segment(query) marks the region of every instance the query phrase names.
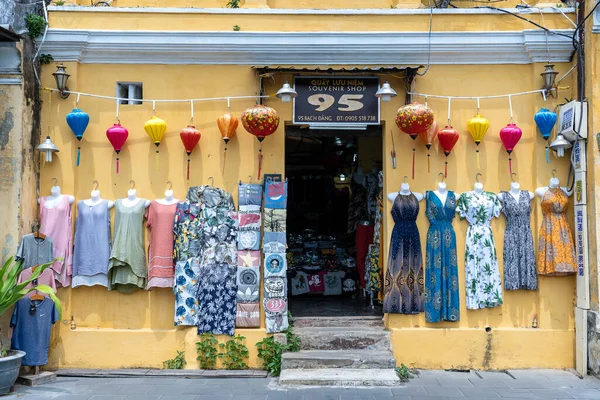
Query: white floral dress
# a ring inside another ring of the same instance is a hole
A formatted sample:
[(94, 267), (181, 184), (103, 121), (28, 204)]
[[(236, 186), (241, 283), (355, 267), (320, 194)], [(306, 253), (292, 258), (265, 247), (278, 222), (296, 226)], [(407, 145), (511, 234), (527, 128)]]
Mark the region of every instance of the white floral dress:
[(503, 304), (502, 287), (498, 266), (497, 255), (492, 230), (490, 226), (490, 219), (499, 217), (501, 209), (500, 203), (496, 195), (490, 192), (483, 192), (479, 194), (474, 191), (462, 193), (457, 204), (457, 211), (461, 219), (466, 219), (469, 224), (466, 237), (465, 254), (466, 284), (466, 303), (467, 309), (492, 308)]

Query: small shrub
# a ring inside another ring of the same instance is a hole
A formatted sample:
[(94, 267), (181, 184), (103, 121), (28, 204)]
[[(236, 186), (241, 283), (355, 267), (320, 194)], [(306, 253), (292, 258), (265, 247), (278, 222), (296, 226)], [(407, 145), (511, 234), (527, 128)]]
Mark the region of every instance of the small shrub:
[(419, 375), (419, 371), (413, 368), (409, 368), (403, 364), (402, 363), (400, 367), (396, 367), (395, 370), (401, 382), (407, 382), (411, 379)]
[(186, 364), (185, 357), (185, 351), (177, 351), (177, 355), (172, 359), (167, 360), (163, 361), (163, 369), (174, 369), (179, 370), (184, 368)]
[(203, 369), (215, 369), (218, 355), (217, 344), (218, 342), (214, 335), (209, 333), (203, 333), (200, 337), (200, 341), (196, 342), (197, 360), (199, 360), (200, 368)]
[(287, 344), (283, 345), (275, 341), (274, 337), (272, 336), (265, 338), (256, 344), (258, 351), (258, 356), (263, 362), (263, 369), (269, 372), (273, 376), (279, 376), (281, 371), (282, 354), (285, 352), (299, 352), (301, 341), (299, 337), (293, 333), (291, 328), (289, 328), (284, 331), (287, 340)]
[(29, 36), (34, 39), (40, 36), (44, 33), (45, 28), (47, 24), (44, 18), (41, 16), (29, 13), (25, 17), (25, 21)]
[(40, 54), (40, 58), (39, 56), (41, 66), (42, 65), (47, 65), (54, 61), (53, 56), (50, 54)]
[(244, 370), (250, 368), (246, 362), (249, 357), (249, 351), (243, 342), (246, 338), (238, 334), (224, 344), (222, 343), (218, 346), (225, 352), (221, 352), (218, 356), (223, 359), (223, 366), (229, 370)]
[(234, 25), (233, 27), (233, 31), (240, 31), (241, 29), (239, 25)]
[(240, 1), (242, 0), (229, 0), (227, 4), (226, 3), (226, 7), (231, 8), (239, 8), (240, 6)]

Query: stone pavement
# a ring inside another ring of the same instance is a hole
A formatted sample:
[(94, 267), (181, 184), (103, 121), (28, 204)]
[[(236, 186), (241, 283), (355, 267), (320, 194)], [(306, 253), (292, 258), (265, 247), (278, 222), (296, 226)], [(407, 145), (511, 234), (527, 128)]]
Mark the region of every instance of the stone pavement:
[(59, 377), (55, 382), (32, 388), (17, 385), (15, 392), (3, 399), (45, 400), (49, 399), (72, 400), (142, 400), (325, 400), (346, 400), (357, 399), (384, 400), (388, 399), (417, 400), (471, 399), (600, 399), (600, 380), (592, 377), (581, 379), (569, 371), (551, 370), (510, 370), (506, 372), (466, 372), (422, 371), (419, 377), (413, 379), (404, 386), (367, 388), (320, 387), (300, 388), (282, 388), (277, 386), (277, 379), (264, 378), (187, 379), (174, 377), (110, 378), (103, 377), (91, 378)]

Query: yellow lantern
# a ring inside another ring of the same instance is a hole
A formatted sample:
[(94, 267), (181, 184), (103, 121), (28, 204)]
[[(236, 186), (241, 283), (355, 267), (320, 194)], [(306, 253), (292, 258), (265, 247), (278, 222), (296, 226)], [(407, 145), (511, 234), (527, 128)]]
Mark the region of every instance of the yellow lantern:
[(475, 142), (477, 147), (476, 151), (477, 153), (477, 168), (480, 169), (479, 145), (486, 133), (490, 125), (489, 120), (478, 113), (478, 114), (469, 121), (467, 126), (468, 130)]
[(155, 145), (156, 147), (156, 168), (158, 171), (159, 161), (159, 146), (164, 136), (167, 127), (166, 122), (162, 119), (156, 116), (152, 116), (151, 119), (147, 120), (144, 125), (144, 128), (146, 132)]

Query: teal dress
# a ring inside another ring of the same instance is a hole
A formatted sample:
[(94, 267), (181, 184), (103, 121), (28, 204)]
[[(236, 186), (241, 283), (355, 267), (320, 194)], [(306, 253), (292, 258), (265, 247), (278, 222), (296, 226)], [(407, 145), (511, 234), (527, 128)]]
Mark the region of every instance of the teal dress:
[(434, 192), (428, 191), (426, 195), (426, 215), (429, 220), (430, 225), (427, 236), (426, 257), (426, 267), (425, 304), (426, 322), (450, 321), (454, 322), (460, 319), (456, 238), (452, 223), (457, 203), (455, 193), (449, 190), (444, 205)]

